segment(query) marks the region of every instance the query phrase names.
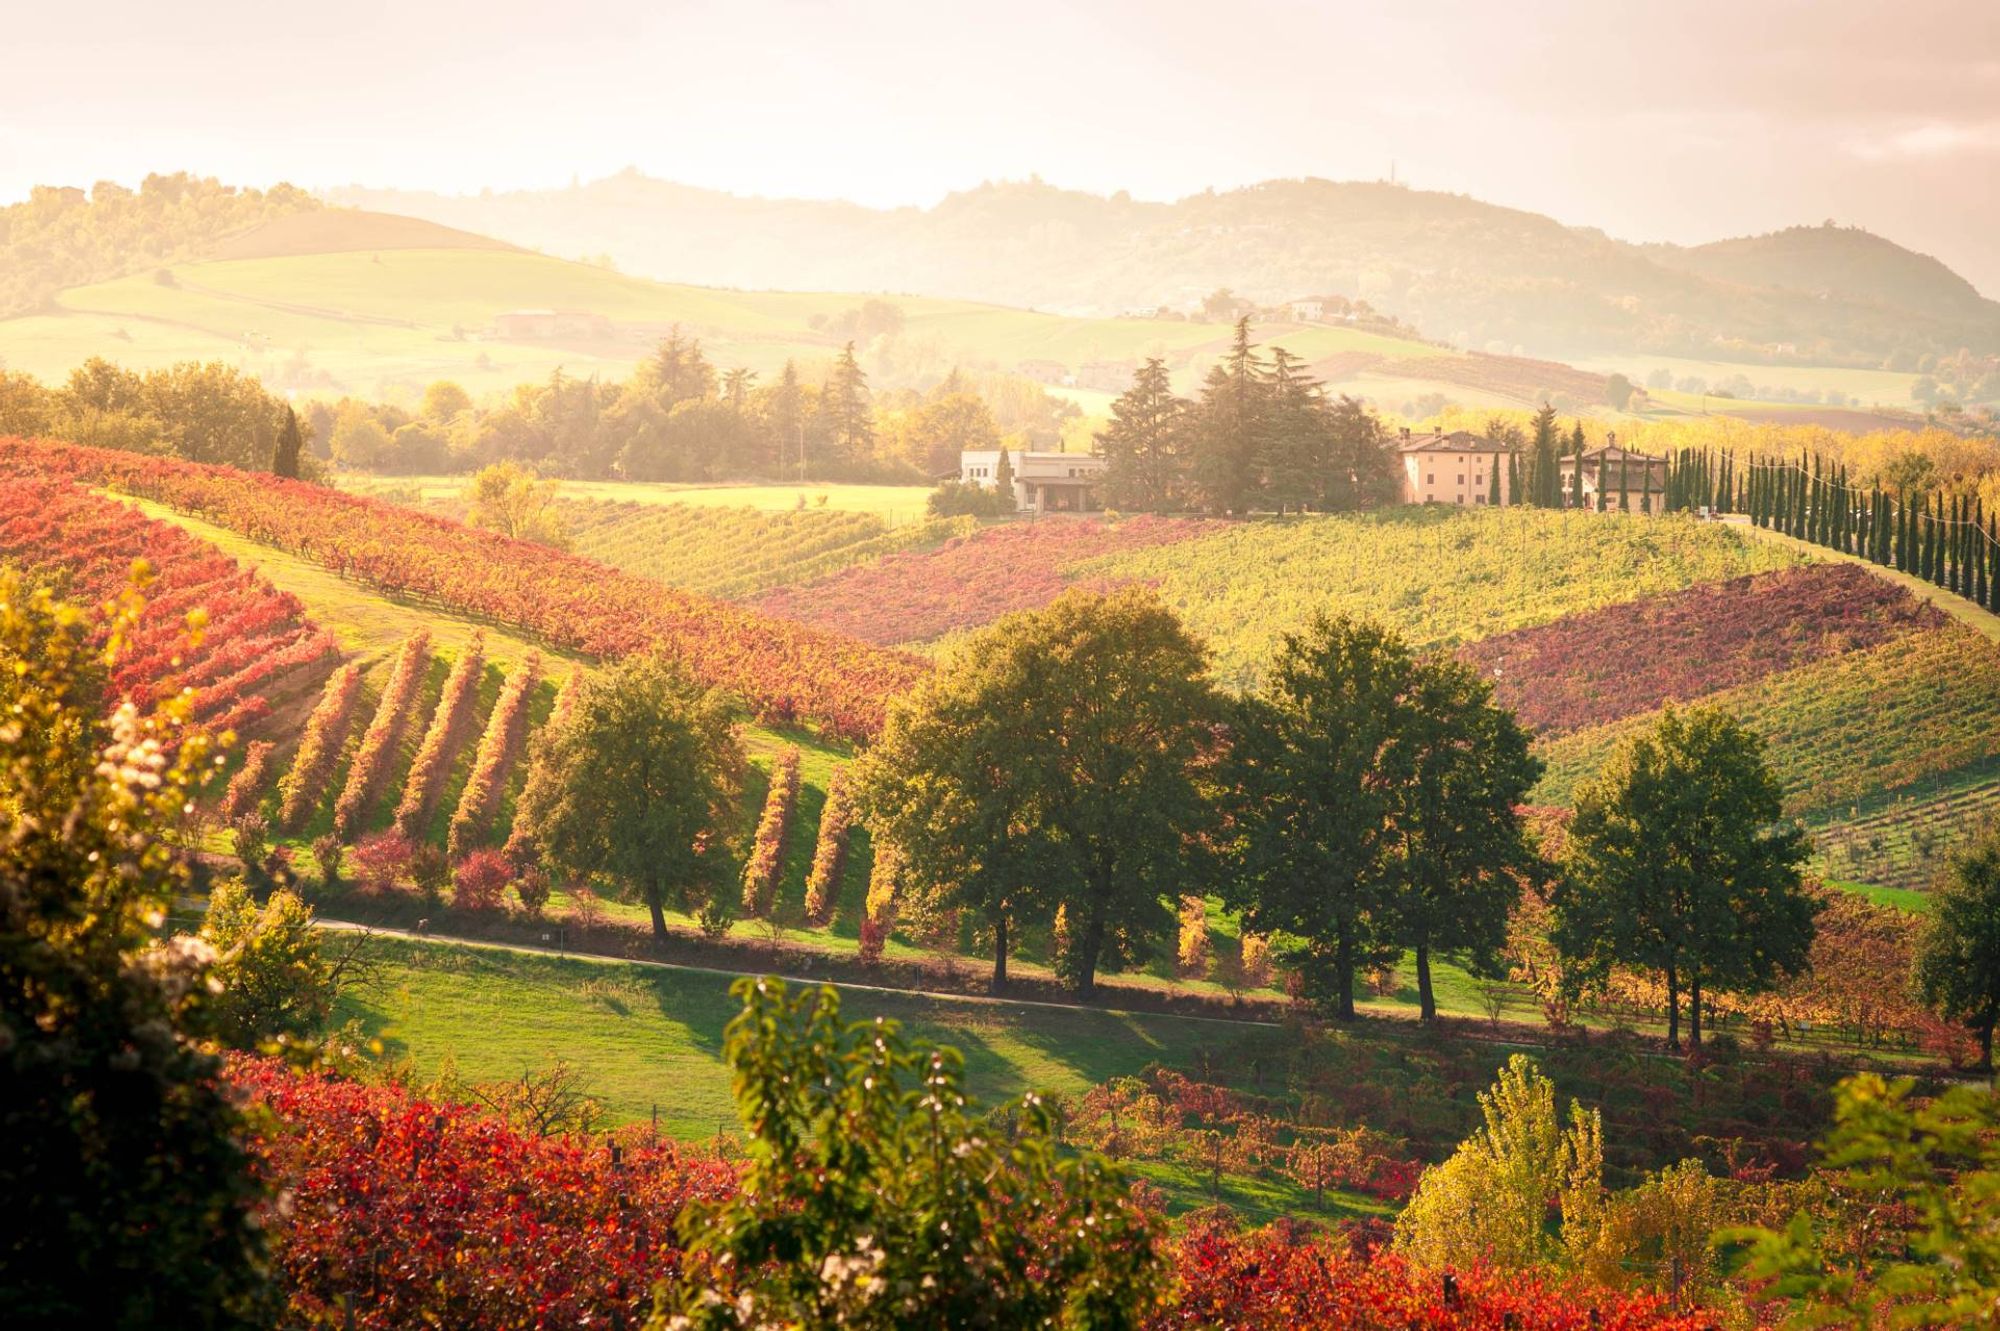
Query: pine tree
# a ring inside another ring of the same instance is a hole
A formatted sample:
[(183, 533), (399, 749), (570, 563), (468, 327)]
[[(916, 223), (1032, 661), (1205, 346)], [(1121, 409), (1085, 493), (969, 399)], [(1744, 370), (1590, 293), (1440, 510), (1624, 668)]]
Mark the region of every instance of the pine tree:
[(284, 420), (275, 446), (271, 468), (273, 474), (281, 478), (299, 479), (301, 456), (303, 449), (302, 438), (296, 414), (293, 408), (288, 405), (284, 409)]
[(823, 391), (821, 410), (827, 421), (830, 440), (840, 460), (846, 462), (863, 461), (872, 453), (875, 435), (867, 380), (856, 359), (853, 341), (845, 344)]
[(1255, 470), (1263, 429), (1265, 389), (1262, 367), (1249, 334), (1248, 316), (1238, 321), (1231, 353), (1211, 370), (1204, 384), (1193, 448), (1192, 479), (1202, 501), (1211, 511), (1237, 513), (1246, 511), (1255, 493)]
[(1110, 422), (1094, 441), (1106, 460), (1104, 487), (1107, 501), (1114, 507), (1158, 511), (1180, 507), (1186, 495), (1186, 457), (1184, 452), (1189, 404), (1173, 393), (1169, 372), (1160, 358), (1148, 358), (1135, 373), (1132, 386), (1112, 403)]
[(1281, 513), (1293, 508), (1301, 510), (1320, 496), (1326, 433), (1319, 383), (1304, 372), (1303, 362), (1281, 347), (1276, 347), (1264, 379), (1263, 404), (1255, 455), (1255, 471), (1260, 475), (1263, 498)]

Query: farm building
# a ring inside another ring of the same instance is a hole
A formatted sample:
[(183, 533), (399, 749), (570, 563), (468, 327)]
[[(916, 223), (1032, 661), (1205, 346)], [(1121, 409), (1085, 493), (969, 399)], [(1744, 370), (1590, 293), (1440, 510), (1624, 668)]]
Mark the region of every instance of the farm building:
[[(1107, 462), (1101, 455), (1075, 453), (1022, 451), (1008, 453), (1016, 507), (1024, 513), (1089, 512), (1099, 506), (1098, 490)], [(967, 450), (961, 453), (961, 483), (995, 489), (1001, 450)]]
[[(1669, 470), (1668, 459), (1640, 453), (1616, 445), (1614, 437), (1601, 447), (1581, 454), (1583, 507), (1594, 509), (1599, 508), (1598, 495), (1605, 494), (1604, 509), (1618, 509), (1624, 496), (1623, 507), (1632, 511), (1655, 511), (1664, 499)], [(1567, 505), (1579, 461), (1575, 454), (1560, 457), (1561, 493)]]
[(1512, 502), (1508, 462), (1515, 448), (1465, 431), (1413, 434), (1405, 427), (1395, 449), (1402, 466), (1402, 500), (1408, 504), (1436, 503), (1472, 506), (1488, 504), (1497, 471), (1500, 503)]
[(494, 315), (491, 336), (506, 340), (540, 340), (577, 337), (608, 337), (613, 330), (611, 319), (603, 315), (589, 311), (542, 309), (518, 309)]

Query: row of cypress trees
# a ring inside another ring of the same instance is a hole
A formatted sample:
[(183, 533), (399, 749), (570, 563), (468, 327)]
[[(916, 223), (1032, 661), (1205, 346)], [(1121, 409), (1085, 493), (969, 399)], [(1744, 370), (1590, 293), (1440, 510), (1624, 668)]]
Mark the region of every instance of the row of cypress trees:
[(1846, 468), (1810, 454), (1799, 459), (1761, 459), (1750, 462), (1743, 490), (1743, 507), (1758, 525), (1911, 574), (1989, 609), (2000, 611), (2000, 533), (1978, 497), (1933, 493), (1913, 498), (1907, 490), (1893, 496), (1877, 483), (1864, 489), (1852, 483)]

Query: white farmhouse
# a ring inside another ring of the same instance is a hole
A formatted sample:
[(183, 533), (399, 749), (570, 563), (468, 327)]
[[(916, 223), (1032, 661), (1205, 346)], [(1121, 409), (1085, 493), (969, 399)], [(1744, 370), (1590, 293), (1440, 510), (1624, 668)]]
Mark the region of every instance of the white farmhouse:
[[(1036, 513), (1091, 511), (1099, 507), (1098, 489), (1107, 463), (1101, 455), (1060, 452), (1008, 451), (1016, 509)], [(960, 482), (990, 490), (997, 486), (1001, 450), (964, 450), (961, 455)]]

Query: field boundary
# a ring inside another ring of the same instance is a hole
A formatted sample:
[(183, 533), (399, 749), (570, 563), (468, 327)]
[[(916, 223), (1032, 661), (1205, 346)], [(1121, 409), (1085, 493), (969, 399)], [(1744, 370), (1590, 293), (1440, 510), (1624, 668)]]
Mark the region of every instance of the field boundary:
[(1842, 561), (1859, 565), (1877, 576), (1904, 588), (1919, 600), (1928, 602), (1993, 642), (2000, 643), (2000, 616), (1913, 574), (1875, 563), (1866, 557), (1825, 547), (1772, 529), (1759, 526), (1743, 515), (1729, 515), (1722, 520), (1732, 526), (1742, 527), (1759, 538), (1791, 547), (1826, 561)]

